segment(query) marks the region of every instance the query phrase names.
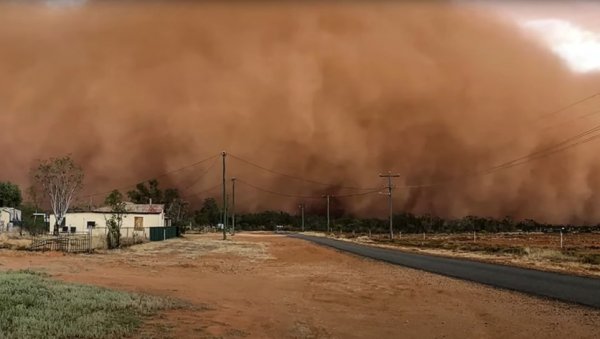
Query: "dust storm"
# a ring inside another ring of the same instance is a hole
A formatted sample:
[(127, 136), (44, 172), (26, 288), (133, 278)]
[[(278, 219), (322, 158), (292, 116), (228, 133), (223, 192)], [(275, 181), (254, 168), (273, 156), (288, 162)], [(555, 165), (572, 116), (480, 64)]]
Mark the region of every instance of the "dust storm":
[[(229, 175), (266, 190), (300, 196), (341, 195), (366, 192), (343, 187), (383, 187), (379, 172), (397, 172), (395, 203), (398, 210), (458, 217), (469, 214), (534, 218), (550, 222), (596, 222), (599, 218), (600, 167), (593, 142), (518, 166), (481, 175), (481, 171), (552, 145), (594, 126), (600, 100), (590, 100), (552, 115), (556, 110), (600, 90), (600, 76), (574, 73), (538, 41), (488, 10), (466, 4), (358, 1), (317, 3), (153, 1), (149, 2), (89, 2), (65, 6), (50, 6), (43, 2), (0, 3), (0, 142), (4, 155), (2, 179), (28, 186), (28, 171), (37, 159), (70, 154), (86, 169), (85, 195), (134, 183), (224, 151), (277, 171), (332, 185), (315, 184), (269, 173), (228, 157)], [(160, 180), (192, 194), (219, 183), (219, 158)], [(244, 210), (279, 209), (294, 210), (301, 198), (277, 196), (240, 185), (238, 204)], [(337, 208), (361, 215), (385, 215), (385, 197), (376, 193), (336, 200)], [(317, 198), (311, 204), (323, 204)], [(205, 169), (207, 174), (195, 179)]]

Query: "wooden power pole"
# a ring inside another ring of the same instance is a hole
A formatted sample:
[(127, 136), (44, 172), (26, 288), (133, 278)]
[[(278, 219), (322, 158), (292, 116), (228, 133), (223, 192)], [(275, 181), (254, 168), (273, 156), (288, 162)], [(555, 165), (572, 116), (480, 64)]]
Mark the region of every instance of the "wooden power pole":
[(326, 198), (327, 206), (327, 232), (329, 235), (330, 231), (330, 199), (332, 196), (328, 194), (328, 195), (321, 196), (325, 198)]
[(305, 206), (304, 204), (300, 204), (299, 207), (301, 211), (301, 231), (304, 232), (305, 230), (305, 220), (304, 216)]
[(401, 175), (397, 174), (393, 174), (390, 172), (386, 173), (388, 174), (380, 174), (379, 176), (383, 178), (387, 178), (388, 180), (388, 185), (387, 187), (388, 191), (387, 196), (388, 194), (389, 206), (389, 232), (390, 240), (393, 240), (394, 235), (393, 230), (393, 209), (392, 190), (393, 192), (392, 178), (398, 177)]
[(226, 158), (227, 154), (224, 150), (222, 153), (222, 184), (223, 206), (223, 213), (222, 217), (223, 227), (223, 240), (227, 239), (226, 229), (227, 229), (227, 203), (226, 180)]
[(234, 177), (230, 180), (232, 180), (232, 205), (231, 209), (232, 217), (232, 235), (235, 235), (236, 216), (235, 213), (235, 188), (236, 178)]

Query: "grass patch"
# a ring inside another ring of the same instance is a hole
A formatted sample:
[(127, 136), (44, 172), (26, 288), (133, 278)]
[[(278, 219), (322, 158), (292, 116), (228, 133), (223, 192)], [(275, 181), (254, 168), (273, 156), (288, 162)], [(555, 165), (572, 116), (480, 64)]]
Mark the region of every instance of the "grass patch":
[(600, 265), (600, 254), (594, 253), (590, 253), (586, 254), (583, 254), (581, 257), (582, 262), (587, 263), (585, 264)]
[(132, 334), (141, 324), (144, 318), (162, 310), (181, 307), (181, 303), (168, 299), (116, 291), (92, 286), (66, 283), (48, 279), (45, 275), (29, 271), (15, 271), (11, 272), (0, 272), (0, 338), (107, 338), (120, 337)]
[(594, 245), (590, 245), (574, 246), (563, 249), (549, 246), (548, 243), (540, 245), (527, 246), (516, 243), (493, 243), (494, 239), (479, 239), (474, 242), (469, 236), (458, 236), (442, 238), (436, 237), (421, 238), (420, 236), (413, 236), (396, 239), (392, 242), (386, 239), (374, 239), (373, 242), (426, 249), (438, 249), (459, 252), (477, 253), (513, 257), (544, 262), (555, 263), (575, 263), (596, 266), (600, 265), (600, 254), (597, 250), (600, 246)]

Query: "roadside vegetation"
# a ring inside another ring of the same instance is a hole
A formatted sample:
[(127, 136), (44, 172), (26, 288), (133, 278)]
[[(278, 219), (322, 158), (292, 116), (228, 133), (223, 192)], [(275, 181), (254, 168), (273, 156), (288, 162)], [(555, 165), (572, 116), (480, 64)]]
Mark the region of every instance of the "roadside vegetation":
[[(540, 259), (557, 262), (576, 262), (585, 264), (600, 265), (600, 234), (583, 233), (579, 234), (564, 234), (564, 247), (560, 248), (560, 236), (556, 234), (526, 233), (511, 233), (490, 234), (485, 233), (477, 235), (475, 241), (470, 234), (454, 235), (431, 234), (427, 235), (410, 235), (395, 239), (391, 244), (406, 247), (440, 249), (452, 251), (473, 252), (495, 255), (504, 255), (518, 257), (526, 257), (534, 259)], [(388, 239), (377, 237), (372, 240), (379, 243), (390, 243)]]
[(177, 302), (169, 299), (122, 292), (97, 287), (60, 282), (50, 279), (42, 274), (29, 271), (0, 272), (0, 337), (5, 338), (111, 338), (127, 336), (134, 333), (144, 319), (161, 311), (182, 306)]
[[(493, 233), (481, 232), (474, 237), (473, 233), (451, 234), (430, 233), (418, 234), (403, 234), (390, 241), (387, 234), (374, 234), (370, 237), (364, 234), (340, 233), (335, 233), (331, 235), (339, 239), (382, 247), (395, 247), (402, 250), (419, 252), (452, 257), (458, 257), (521, 266), (539, 269), (595, 276), (600, 276), (600, 233), (563, 233), (563, 245), (561, 249), (561, 235), (556, 233), (509, 232), (501, 233)], [(326, 235), (323, 233), (315, 233), (315, 235)]]

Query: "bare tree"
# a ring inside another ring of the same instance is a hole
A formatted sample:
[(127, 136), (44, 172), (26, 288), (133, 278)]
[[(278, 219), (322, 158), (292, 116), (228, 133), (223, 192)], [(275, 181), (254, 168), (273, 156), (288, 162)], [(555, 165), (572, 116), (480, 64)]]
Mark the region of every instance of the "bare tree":
[(70, 156), (66, 156), (61, 158), (52, 158), (41, 161), (37, 168), (34, 169), (34, 177), (37, 183), (42, 186), (44, 193), (48, 195), (52, 210), (56, 218), (56, 222), (54, 226), (54, 234), (57, 235), (59, 230), (59, 225), (61, 225), (76, 193), (82, 186), (84, 175), (83, 170), (72, 160)]

